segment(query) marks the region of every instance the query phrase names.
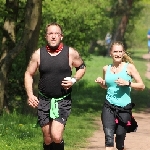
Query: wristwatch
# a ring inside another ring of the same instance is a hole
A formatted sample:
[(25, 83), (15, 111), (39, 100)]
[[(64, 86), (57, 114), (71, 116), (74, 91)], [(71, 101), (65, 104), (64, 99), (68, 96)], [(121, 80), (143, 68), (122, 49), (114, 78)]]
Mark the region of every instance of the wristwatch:
[(128, 86), (131, 86), (131, 82), (130, 80)]

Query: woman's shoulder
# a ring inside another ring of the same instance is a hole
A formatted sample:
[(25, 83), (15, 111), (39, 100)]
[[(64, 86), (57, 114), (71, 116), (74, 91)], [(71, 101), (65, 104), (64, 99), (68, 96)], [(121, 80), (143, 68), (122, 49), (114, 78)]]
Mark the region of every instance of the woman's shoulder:
[(105, 65), (103, 68), (104, 71), (106, 71), (108, 67), (109, 68), (111, 65), (110, 63), (109, 65)]
[(136, 67), (133, 65), (135, 64), (130, 63), (127, 63), (127, 67), (131, 69)]
[(135, 68), (134, 64), (128, 63), (127, 67), (127, 71), (129, 75), (133, 74), (131, 73), (135, 71), (133, 70), (136, 70), (136, 66)]

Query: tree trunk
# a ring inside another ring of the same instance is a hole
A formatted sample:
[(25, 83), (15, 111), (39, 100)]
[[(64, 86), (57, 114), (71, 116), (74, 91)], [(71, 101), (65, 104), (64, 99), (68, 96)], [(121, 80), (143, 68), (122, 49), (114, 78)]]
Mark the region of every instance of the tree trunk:
[[(1, 61), (8, 55), (10, 50), (15, 46), (16, 40), (16, 31), (15, 22), (17, 21), (18, 7), (18, 0), (6, 0), (6, 9), (8, 14), (7, 17), (4, 18), (3, 35), (2, 41), (1, 56)], [(7, 90), (4, 88), (7, 86), (8, 80), (7, 75), (8, 77), (8, 69), (10, 72), (11, 68), (12, 60), (7, 60), (7, 62), (6, 62), (1, 66), (0, 81), (1, 84), (0, 85), (1, 92), (0, 95), (0, 110), (2, 113), (3, 105), (5, 109), (5, 111), (9, 113), (7, 98)]]
[[(34, 19), (36, 15), (36, 19), (31, 21), (33, 22), (32, 23), (34, 27), (36, 24), (36, 29), (34, 30), (32, 35), (26, 47), (26, 61), (28, 65), (28, 63), (32, 53), (37, 49), (39, 36), (40, 32), (41, 18), (42, 11), (42, 7), (39, 6), (41, 5), (33, 4), (33, 2), (30, 2), (27, 7), (33, 6), (35, 9), (35, 11), (31, 14), (33, 17)], [(35, 78), (34, 81), (34, 89), (37, 94), (37, 86), (38, 76), (38, 72), (37, 72), (34, 78)]]
[[(0, 61), (0, 66), (1, 70), (0, 75), (0, 111), (2, 112), (4, 105), (4, 92), (6, 84), (7, 79), (7, 75), (9, 72), (9, 70), (11, 67), (13, 59), (23, 50), (24, 50), (24, 47), (26, 47), (34, 32), (39, 32), (39, 27), (40, 23), (39, 19), (39, 15), (41, 15), (42, 11), (42, 1), (40, 0), (27, 0), (27, 2), (25, 12), (25, 25), (23, 31), (24, 31), (20, 40), (16, 45), (16, 46), (10, 49), (4, 49), (2, 52), (1, 58)], [(9, 31), (9, 29), (7, 28), (3, 30), (9, 35), (13, 37)], [(8, 39), (6, 38), (4, 43), (6, 43)], [(9, 0), (6, 1), (9, 2), (9, 1)], [(5, 48), (5, 45), (4, 46)]]
[[(41, 18), (42, 11), (42, 7), (40, 7), (40, 4), (38, 5), (33, 4), (33, 2), (29, 2), (27, 7), (31, 7), (31, 6), (35, 8), (35, 11), (31, 14), (33, 17), (34, 19), (35, 15), (37, 17), (33, 20), (32, 20), (31, 24), (32, 23), (34, 27), (36, 23), (36, 29), (34, 30), (32, 35), (29, 41), (28, 40), (28, 44), (27, 44), (25, 52), (26, 52), (26, 60), (27, 64), (26, 62), (27, 66), (32, 53), (37, 49), (39, 36), (40, 32)], [(38, 71), (37, 71), (34, 77), (34, 81), (33, 86), (34, 94), (37, 95), (38, 93), (38, 85), (39, 75)], [(26, 110), (28, 110), (33, 113), (37, 113), (36, 112), (35, 108), (34, 111), (31, 107), (27, 106), (25, 106), (23, 111), (26, 112), (28, 111)]]
[(33, 7), (31, 8), (35, 10), (30, 14), (32, 19), (33, 18), (34, 18), (30, 23), (33, 28), (36, 28), (33, 31), (32, 35), (29, 40), (26, 47), (26, 60), (28, 64), (30, 57), (33, 52), (33, 51), (37, 49), (39, 36), (40, 30), (41, 21), (42, 7), (41, 8), (42, 3), (37, 2), (40, 0), (35, 0), (37, 1), (36, 3), (32, 1), (31, 1), (27, 3), (27, 7)]
[[(115, 32), (114, 32), (112, 41), (122, 41), (124, 40), (124, 36), (127, 26), (129, 19), (130, 13), (132, 6), (133, 0), (128, 0), (126, 1), (122, 0), (118, 2), (121, 3), (122, 3), (124, 11), (123, 9), (121, 12), (117, 12), (118, 15), (119, 13), (119, 17), (121, 14), (121, 18), (119, 22), (117, 27), (116, 28)], [(123, 12), (122, 14), (120, 13)], [(120, 10), (119, 8), (118, 10)]]
[(128, 16), (125, 14), (124, 14), (121, 19), (119, 23), (117, 29), (116, 27), (116, 31), (114, 35), (113, 36), (113, 41), (122, 41), (123, 40), (127, 25), (128, 21)]

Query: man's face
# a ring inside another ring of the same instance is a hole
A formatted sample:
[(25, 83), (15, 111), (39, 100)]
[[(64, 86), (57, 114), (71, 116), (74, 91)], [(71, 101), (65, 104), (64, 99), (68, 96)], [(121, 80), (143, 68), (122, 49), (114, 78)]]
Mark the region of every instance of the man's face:
[(52, 25), (47, 28), (46, 39), (50, 47), (57, 47), (59, 45), (63, 38), (61, 30), (59, 27), (60, 26)]

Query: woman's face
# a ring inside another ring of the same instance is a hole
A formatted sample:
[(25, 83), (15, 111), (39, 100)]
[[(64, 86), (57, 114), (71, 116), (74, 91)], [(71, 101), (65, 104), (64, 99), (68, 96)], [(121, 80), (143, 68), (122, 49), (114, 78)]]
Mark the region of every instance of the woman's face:
[(118, 44), (114, 44), (111, 48), (110, 52), (110, 56), (111, 56), (114, 62), (122, 62), (123, 54), (124, 56), (124, 51), (123, 46)]

